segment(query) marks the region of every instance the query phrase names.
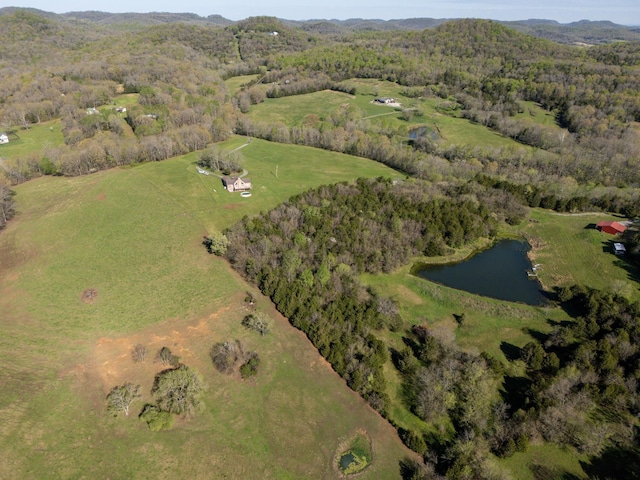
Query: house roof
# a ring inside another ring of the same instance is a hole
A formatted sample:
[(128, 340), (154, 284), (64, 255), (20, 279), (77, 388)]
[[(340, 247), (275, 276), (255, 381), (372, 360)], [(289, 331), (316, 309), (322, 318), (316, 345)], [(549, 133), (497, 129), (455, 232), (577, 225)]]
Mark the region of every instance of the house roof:
[(600, 229), (606, 228), (615, 230), (621, 233), (625, 231), (627, 227), (623, 225), (618, 222), (614, 221), (602, 221), (597, 224), (597, 227)]

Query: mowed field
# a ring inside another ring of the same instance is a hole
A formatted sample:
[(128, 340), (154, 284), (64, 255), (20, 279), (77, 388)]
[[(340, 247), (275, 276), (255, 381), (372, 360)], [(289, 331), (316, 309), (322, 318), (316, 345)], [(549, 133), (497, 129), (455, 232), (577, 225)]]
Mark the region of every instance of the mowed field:
[[(274, 311), (269, 301), (259, 296), (257, 308), (273, 318), (273, 331), (263, 338), (239, 325), (247, 311), (242, 303), (249, 286), (231, 270), (224, 260), (208, 255), (200, 243), (206, 233), (225, 228), (240, 217), (273, 207), (295, 193), (323, 184), (367, 176), (397, 176), (396, 172), (367, 160), (300, 147), (281, 146), (255, 140), (241, 149), (255, 189), (249, 199), (223, 191), (219, 178), (198, 174), (195, 155), (75, 178), (40, 178), (16, 187), (19, 214), (0, 235), (0, 385), (0, 478), (249, 478), (300, 479), (337, 478), (334, 461), (339, 445), (361, 430), (372, 440), (374, 463), (359, 478), (400, 478), (398, 461), (412, 454), (400, 442), (394, 429), (343, 383), (302, 334)], [(191, 418), (180, 419), (170, 432), (152, 432), (136, 417), (145, 402), (152, 402), (150, 392), (155, 374), (163, 368), (151, 358), (164, 345), (201, 373), (207, 387), (203, 409)], [(263, 359), (258, 377), (247, 381), (215, 372), (208, 355), (215, 342), (240, 339)], [(143, 385), (143, 400), (134, 403), (130, 417), (107, 415), (105, 397), (112, 387), (129, 381)], [(148, 346), (150, 359), (138, 365), (131, 360), (131, 347), (139, 343)], [(235, 137), (222, 147), (232, 149), (244, 145), (247, 139)]]

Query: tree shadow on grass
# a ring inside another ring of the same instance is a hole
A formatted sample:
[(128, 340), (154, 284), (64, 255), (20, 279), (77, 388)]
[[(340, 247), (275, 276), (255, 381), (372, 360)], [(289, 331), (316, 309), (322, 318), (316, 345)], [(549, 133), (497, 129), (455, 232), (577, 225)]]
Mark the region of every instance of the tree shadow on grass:
[(533, 473), (535, 480), (584, 480), (583, 478), (562, 470), (544, 465), (535, 463), (537, 464), (531, 464), (528, 466), (530, 471)]
[(521, 349), (517, 346), (504, 341), (502, 341), (500, 345), (501, 350), (505, 356), (509, 361), (513, 361), (517, 360), (521, 358)]
[(511, 406), (511, 410), (515, 412), (520, 409), (525, 407), (528, 402), (529, 394), (531, 386), (531, 380), (525, 377), (505, 376), (503, 382), (503, 388), (500, 392), (504, 402)]
[(637, 447), (617, 447), (613, 446), (608, 448), (598, 457), (592, 458), (590, 463), (585, 462), (581, 462), (583, 470), (588, 474), (590, 478), (640, 480), (640, 449)]
[(549, 335), (538, 330), (533, 329), (529, 328), (523, 328), (524, 332), (528, 334), (536, 340), (541, 344), (544, 345), (549, 336)]

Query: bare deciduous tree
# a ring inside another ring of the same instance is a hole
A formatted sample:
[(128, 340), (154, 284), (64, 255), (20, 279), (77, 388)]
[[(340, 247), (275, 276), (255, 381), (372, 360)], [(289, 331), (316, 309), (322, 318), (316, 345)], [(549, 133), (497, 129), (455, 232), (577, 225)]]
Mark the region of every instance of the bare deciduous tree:
[(129, 412), (130, 406), (136, 399), (141, 397), (141, 386), (133, 384), (128, 382), (123, 385), (114, 387), (107, 396), (108, 407), (107, 407), (108, 411), (116, 416), (121, 412), (128, 416)]

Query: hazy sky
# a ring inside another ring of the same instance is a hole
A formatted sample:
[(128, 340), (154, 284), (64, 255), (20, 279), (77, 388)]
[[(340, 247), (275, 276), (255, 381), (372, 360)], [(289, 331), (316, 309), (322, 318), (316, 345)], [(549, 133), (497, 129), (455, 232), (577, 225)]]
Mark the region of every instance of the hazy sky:
[[(220, 1), (190, 0), (173, 1), (165, 0), (113, 0), (106, 2), (91, 0), (23, 0), (13, 6), (31, 7), (58, 13), (92, 10), (111, 12), (188, 12), (205, 16), (217, 14), (234, 21), (257, 15), (269, 15), (291, 20), (366, 18), (393, 19), (418, 17), (441, 18), (459, 18), (463, 17), (486, 18), (499, 20), (550, 19), (565, 23), (584, 19), (593, 20), (607, 20), (626, 25), (640, 25), (640, 0), (412, 0), (322, 0), (309, 2), (289, 0), (258, 1), (254, 0), (236, 0)], [(2, 0), (5, 4), (12, 5), (11, 0)]]

